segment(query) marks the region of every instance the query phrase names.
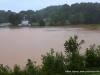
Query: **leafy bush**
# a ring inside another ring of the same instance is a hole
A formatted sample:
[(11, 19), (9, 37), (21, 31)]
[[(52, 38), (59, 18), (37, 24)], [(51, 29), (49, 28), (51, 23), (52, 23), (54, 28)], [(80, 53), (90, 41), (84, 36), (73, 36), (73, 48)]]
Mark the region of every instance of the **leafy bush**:
[(86, 63), (86, 67), (89, 68), (96, 67), (100, 67), (100, 46), (96, 47), (95, 43), (94, 45), (91, 45), (89, 49), (88, 47), (86, 50), (85, 57), (86, 61), (85, 59)]
[(40, 26), (45, 26), (45, 22), (42, 20), (40, 20), (39, 23)]
[(53, 26), (54, 25), (53, 22), (49, 22), (51, 23), (48, 25)]
[(58, 51), (54, 56), (54, 51), (52, 48), (49, 54), (48, 52), (46, 55), (42, 55), (42, 62), (43, 60), (42, 65), (43, 63), (42, 68), (43, 75), (47, 75), (56, 74), (64, 74), (65, 73), (64, 64), (64, 57), (62, 53), (58, 53)]

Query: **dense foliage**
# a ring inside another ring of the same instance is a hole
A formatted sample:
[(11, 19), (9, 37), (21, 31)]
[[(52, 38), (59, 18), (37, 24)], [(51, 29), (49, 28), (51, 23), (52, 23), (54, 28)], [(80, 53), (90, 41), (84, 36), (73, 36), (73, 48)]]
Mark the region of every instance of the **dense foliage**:
[[(100, 3), (74, 3), (76, 4), (72, 4), (71, 6), (67, 4), (55, 6), (50, 6), (40, 10), (32, 11), (34, 10), (21, 11), (18, 13), (16, 14), (19, 14), (21, 19), (24, 17), (26, 17), (29, 21), (34, 22), (32, 23), (39, 22), (41, 20), (42, 20), (46, 21), (50, 23), (49, 25), (51, 25), (51, 23), (53, 23), (52, 25), (59, 25), (74, 24), (96, 24), (100, 23)], [(9, 9), (7, 12), (3, 10), (0, 10), (0, 23), (7, 22), (9, 22), (9, 15), (13, 13), (15, 12), (11, 12)], [(67, 20), (69, 23), (66, 23)], [(10, 22), (12, 23), (11, 20)]]
[(19, 14), (10, 14), (9, 17), (9, 22), (13, 24), (13, 25), (17, 25), (21, 23), (21, 19)]
[(83, 54), (83, 55), (79, 53), (79, 51), (81, 47), (81, 45), (85, 43), (84, 40), (81, 40), (81, 42), (78, 42), (78, 36), (75, 35), (74, 37), (70, 37), (70, 39), (66, 41), (64, 45), (65, 47), (65, 54), (64, 54), (61, 52), (54, 52), (54, 49), (51, 49), (49, 53), (48, 51), (45, 55), (41, 55), (42, 65), (40, 66), (36, 66), (36, 61), (32, 62), (29, 58), (26, 65), (22, 70), (19, 65), (15, 64), (13, 69), (11, 69), (7, 66), (3, 66), (3, 64), (0, 64), (0, 75), (80, 75), (78, 74), (82, 75), (86, 75), (86, 73), (67, 73), (64, 71), (100, 71), (100, 46), (95, 47), (97, 46), (95, 44), (90, 46), (90, 48), (87, 48), (85, 54)]
[(0, 23), (9, 22), (9, 16), (11, 13), (15, 13), (9, 10), (7, 12), (3, 10), (0, 10)]
[[(68, 69), (73, 71), (82, 70), (84, 66), (83, 59), (84, 57), (83, 56), (79, 54), (79, 50), (80, 50), (82, 44), (84, 44), (84, 40), (80, 40), (82, 41), (78, 43), (78, 36), (74, 36), (74, 38), (70, 37), (71, 38), (67, 41), (66, 41), (64, 45), (65, 47), (66, 60), (68, 60), (64, 63), (69, 64), (66, 66), (70, 68)], [(81, 67), (80, 68), (80, 66), (81, 66)]]
[(42, 20), (40, 20), (39, 23), (40, 26), (45, 26), (45, 22)]

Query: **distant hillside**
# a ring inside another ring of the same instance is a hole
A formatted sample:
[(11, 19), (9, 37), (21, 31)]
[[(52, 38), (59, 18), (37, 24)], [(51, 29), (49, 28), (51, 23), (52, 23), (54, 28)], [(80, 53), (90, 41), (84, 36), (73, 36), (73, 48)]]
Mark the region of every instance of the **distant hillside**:
[[(67, 4), (55, 6), (50, 6), (40, 10), (36, 11), (30, 10), (24, 11), (20, 11), (18, 14), (20, 15), (20, 19), (23, 19), (21, 18), (25, 17), (31, 21), (32, 22), (36, 22), (42, 19), (50, 18), (50, 20), (47, 19), (47, 21), (54, 22), (52, 23), (58, 24), (59, 22), (59, 20), (63, 19), (64, 21), (64, 18), (72, 24), (96, 24), (100, 23), (100, 3), (74, 3), (76, 4), (72, 4), (71, 6)], [(9, 21), (8, 19), (10, 14), (15, 12), (10, 11), (10, 10), (6, 12), (7, 11), (1, 10), (0, 13), (0, 23), (6, 22), (10, 22)]]

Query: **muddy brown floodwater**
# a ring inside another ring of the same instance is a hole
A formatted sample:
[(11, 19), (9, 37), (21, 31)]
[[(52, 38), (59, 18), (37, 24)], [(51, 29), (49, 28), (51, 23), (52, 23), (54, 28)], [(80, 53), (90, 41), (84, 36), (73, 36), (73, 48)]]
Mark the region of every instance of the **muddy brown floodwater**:
[(46, 54), (46, 52), (49, 52), (51, 48), (54, 48), (55, 51), (58, 52), (56, 51), (62, 52), (60, 51), (64, 52), (64, 46), (63, 46), (65, 42), (65, 40), (69, 39), (70, 36), (78, 35), (79, 36), (79, 40), (84, 39), (86, 44), (82, 45), (82, 50), (80, 50), (80, 53), (84, 53), (85, 52), (85, 48), (89, 47), (90, 45), (96, 43), (94, 44), (100, 45), (100, 33), (99, 29), (98, 31), (91, 30), (91, 31), (87, 29), (81, 28), (75, 28), (61, 27), (51, 28), (53, 27), (49, 28), (33, 28), (23, 27), (21, 28), (0, 28), (0, 64), (9, 65), (11, 68), (15, 65), (13, 64), (17, 64), (21, 66), (22, 67), (24, 67), (26, 63), (29, 58), (33, 61), (36, 61), (39, 66), (41, 63), (41, 56), (42, 54)]

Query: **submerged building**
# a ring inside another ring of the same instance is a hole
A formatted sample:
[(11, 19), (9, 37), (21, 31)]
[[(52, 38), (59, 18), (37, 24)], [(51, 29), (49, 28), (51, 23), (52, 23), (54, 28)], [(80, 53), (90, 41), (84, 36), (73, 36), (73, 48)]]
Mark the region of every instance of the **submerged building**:
[(29, 24), (29, 20), (25, 19), (25, 17), (22, 18), (24, 19), (20, 22), (22, 23), (17, 26), (31, 26), (31, 24)]

